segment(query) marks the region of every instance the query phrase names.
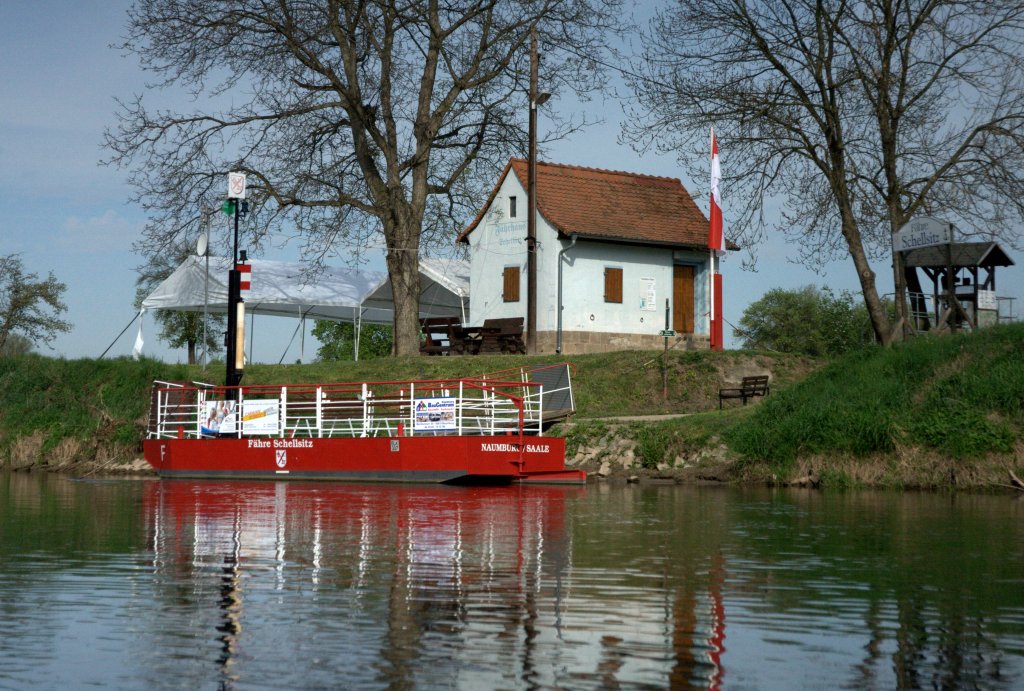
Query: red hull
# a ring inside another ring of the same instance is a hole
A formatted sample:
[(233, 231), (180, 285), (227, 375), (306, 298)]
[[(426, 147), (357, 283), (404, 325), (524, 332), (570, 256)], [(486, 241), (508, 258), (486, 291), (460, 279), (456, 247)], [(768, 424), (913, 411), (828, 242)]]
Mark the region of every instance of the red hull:
[(530, 437), (496, 436), (419, 436), (413, 437), (337, 438), (295, 438), (148, 439), (144, 443), (145, 458), (162, 477), (217, 478), (302, 479), (390, 482), (482, 482), (497, 483), (532, 482), (583, 483), (586, 476), (582, 471), (566, 470), (564, 466), (565, 439), (555, 437)]

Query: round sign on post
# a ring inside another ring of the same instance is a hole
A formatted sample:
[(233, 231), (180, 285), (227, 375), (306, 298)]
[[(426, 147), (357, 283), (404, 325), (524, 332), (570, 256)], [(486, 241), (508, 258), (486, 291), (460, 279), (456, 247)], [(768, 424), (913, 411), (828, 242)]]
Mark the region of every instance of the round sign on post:
[(228, 197), (236, 199), (244, 199), (246, 191), (246, 177), (244, 173), (236, 172), (228, 172)]

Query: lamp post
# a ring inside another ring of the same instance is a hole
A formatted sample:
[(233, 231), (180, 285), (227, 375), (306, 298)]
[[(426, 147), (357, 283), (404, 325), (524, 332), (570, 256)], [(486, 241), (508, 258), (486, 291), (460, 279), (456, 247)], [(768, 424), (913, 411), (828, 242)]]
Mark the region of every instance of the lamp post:
[(550, 93), (537, 93), (538, 67), (537, 32), (535, 26), (531, 30), (531, 55), (529, 97), (528, 187), (527, 236), (527, 352), (535, 355), (537, 351), (537, 287), (536, 264), (536, 188), (537, 108), (550, 98)]

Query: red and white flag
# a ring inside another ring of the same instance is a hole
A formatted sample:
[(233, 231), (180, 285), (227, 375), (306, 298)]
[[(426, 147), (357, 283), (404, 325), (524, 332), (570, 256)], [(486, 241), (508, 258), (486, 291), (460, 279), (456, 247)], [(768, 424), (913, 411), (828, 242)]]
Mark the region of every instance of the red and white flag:
[(720, 178), (719, 156), (716, 138), (712, 127), (711, 134), (711, 149), (712, 153), (711, 166), (710, 221), (708, 247), (720, 255), (725, 254), (720, 190), (719, 192)]

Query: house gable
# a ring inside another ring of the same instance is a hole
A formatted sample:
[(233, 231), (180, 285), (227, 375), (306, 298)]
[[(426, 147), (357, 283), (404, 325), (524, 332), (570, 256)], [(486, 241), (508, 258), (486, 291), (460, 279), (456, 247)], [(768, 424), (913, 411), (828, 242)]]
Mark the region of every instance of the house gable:
[[(695, 248), (707, 248), (708, 221), (678, 179), (583, 167), (537, 162), (537, 209), (541, 217), (563, 237), (573, 236), (598, 240)], [(507, 164), (485, 204), (476, 217), (459, 236), (458, 241), (467, 242), (469, 236), (480, 224), (490, 209), (509, 172), (513, 172), (524, 189), (527, 185), (528, 165), (524, 159), (513, 158)], [(730, 242), (730, 249), (737, 248)]]

